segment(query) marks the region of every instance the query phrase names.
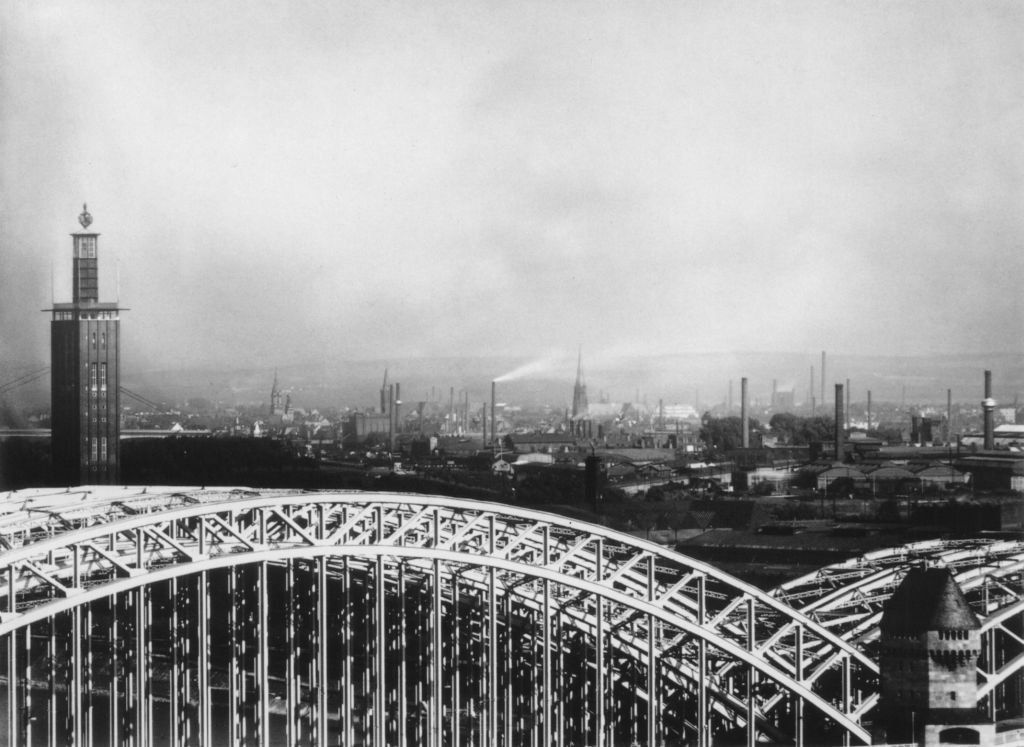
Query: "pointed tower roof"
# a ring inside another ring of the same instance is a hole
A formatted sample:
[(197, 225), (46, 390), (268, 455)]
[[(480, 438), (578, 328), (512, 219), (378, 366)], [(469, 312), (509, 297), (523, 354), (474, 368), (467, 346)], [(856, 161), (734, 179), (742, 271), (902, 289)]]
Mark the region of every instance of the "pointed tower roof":
[(946, 630), (971, 630), (980, 628), (979, 622), (950, 571), (946, 568), (930, 568), (918, 567), (910, 570), (884, 608), (880, 626), (882, 632), (903, 635), (917, 635), (927, 631)]
[(583, 380), (582, 361), (582, 346), (580, 346), (576, 379), (573, 390), (573, 397), (571, 414), (573, 419), (585, 416), (588, 410), (588, 403), (586, 386)]

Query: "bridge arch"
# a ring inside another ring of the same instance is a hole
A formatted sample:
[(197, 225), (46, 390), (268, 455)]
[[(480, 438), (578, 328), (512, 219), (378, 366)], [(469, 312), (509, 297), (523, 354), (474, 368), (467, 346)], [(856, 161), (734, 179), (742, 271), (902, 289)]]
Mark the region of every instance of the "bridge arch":
[(911, 567), (922, 564), (939, 564), (949, 567), (981, 624), (981, 656), (979, 660), (978, 691), (979, 703), (993, 719), (1021, 718), (1024, 699), (1024, 541), (1019, 539), (975, 538), (971, 539), (932, 539), (880, 550), (825, 567), (781, 585), (770, 592), (773, 596), (812, 618), (854, 645), (870, 657), (875, 658), (883, 606)]
[[(146, 744), (160, 716), (187, 702), (184, 718), (167, 717), (171, 744), (208, 744), (213, 737), (215, 701), (222, 702), (236, 727), (231, 739), (274, 744), (275, 728), (315, 743), (539, 744), (608, 743), (616, 736), (648, 744), (685, 740), (708, 744), (717, 732), (745, 729), (750, 737), (869, 740), (859, 720), (869, 706), (876, 669), (865, 654), (805, 615), (708, 565), (611, 530), (547, 513), (459, 499), (389, 493), (97, 489), (88, 493), (19, 495), (25, 505), (0, 517), (0, 635), (4, 640), (8, 736), (16, 744), (41, 714), (47, 735), (88, 744), (101, 705), (124, 743)], [(564, 697), (580, 706), (575, 716), (558, 709)], [(106, 668), (128, 672), (122, 691)], [(98, 622), (108, 625), (99, 645), (90, 638)]]

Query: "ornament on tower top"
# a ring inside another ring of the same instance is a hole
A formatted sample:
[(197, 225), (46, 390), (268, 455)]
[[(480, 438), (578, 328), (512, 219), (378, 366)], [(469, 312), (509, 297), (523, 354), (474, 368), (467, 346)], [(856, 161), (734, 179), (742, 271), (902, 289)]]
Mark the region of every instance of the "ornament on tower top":
[(87, 229), (93, 221), (91, 214), (87, 210), (87, 205), (83, 203), (83, 210), (78, 219), (83, 229)]

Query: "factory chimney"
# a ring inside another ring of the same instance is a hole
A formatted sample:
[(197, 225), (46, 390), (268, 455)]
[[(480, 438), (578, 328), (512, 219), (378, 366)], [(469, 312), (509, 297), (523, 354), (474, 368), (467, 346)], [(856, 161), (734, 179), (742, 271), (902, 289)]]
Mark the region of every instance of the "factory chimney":
[(394, 437), (394, 403), (395, 399), (394, 384), (390, 384), (387, 389), (388, 393), (387, 402), (388, 406), (387, 410), (388, 416), (388, 437), (389, 451), (393, 453), (395, 444)]
[(810, 368), (810, 375), (809, 398), (812, 416), (814, 415), (815, 409), (815, 374), (814, 367), (813, 364)]
[(497, 441), (497, 435), (496, 404), (496, 381), (492, 380), (491, 391), (491, 412), (492, 434), (492, 441)]
[(844, 385), (836, 383), (835, 388), (835, 460), (842, 463), (844, 451), (843, 447), (844, 435), (844, 410), (843, 401)]
[(844, 421), (846, 430), (849, 430), (851, 426), (850, 421), (851, 399), (851, 392), (850, 379), (847, 378), (845, 388), (846, 395), (845, 408), (845, 419)]
[(749, 428), (747, 410), (747, 377), (741, 378), (741, 411), (742, 433), (742, 448), (746, 449), (750, 447), (749, 440)]
[(821, 402), (822, 406), (825, 406), (826, 402), (825, 394), (826, 396), (826, 352), (822, 350), (821, 361), (820, 379), (821, 385)]
[(871, 427), (872, 397), (871, 390), (867, 390), (867, 409), (866, 413), (867, 425), (867, 430), (870, 431)]
[(402, 404), (400, 390), (400, 383), (396, 382), (395, 384), (394, 397), (394, 414), (393, 418), (396, 435), (400, 432), (401, 428), (400, 412), (401, 404)]
[(984, 370), (984, 393), (985, 397), (982, 403), (984, 418), (984, 450), (990, 450), (994, 449), (994, 411), (996, 406), (996, 402), (992, 397), (992, 379), (990, 370)]
[(947, 411), (945, 442), (950, 445), (952, 442), (953, 427), (952, 418), (952, 396), (951, 389), (947, 389)]

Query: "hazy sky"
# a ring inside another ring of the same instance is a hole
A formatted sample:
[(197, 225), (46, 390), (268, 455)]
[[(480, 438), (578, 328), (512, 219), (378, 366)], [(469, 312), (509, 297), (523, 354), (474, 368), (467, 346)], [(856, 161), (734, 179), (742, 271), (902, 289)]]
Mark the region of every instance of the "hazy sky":
[(154, 2), (11, 0), (3, 3), (0, 54), (2, 150), (0, 315), (4, 358), (47, 361), (51, 265), (57, 301), (70, 299), (70, 238), (85, 200), (100, 232), (101, 297), (125, 303), (126, 367), (157, 368), (197, 363), (274, 365), (301, 360), (507, 353), (527, 357), (587, 350), (608, 352), (765, 350), (888, 354), (1024, 350), (1024, 3), (984, 1), (628, 2)]

